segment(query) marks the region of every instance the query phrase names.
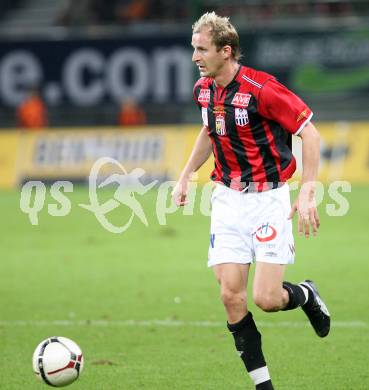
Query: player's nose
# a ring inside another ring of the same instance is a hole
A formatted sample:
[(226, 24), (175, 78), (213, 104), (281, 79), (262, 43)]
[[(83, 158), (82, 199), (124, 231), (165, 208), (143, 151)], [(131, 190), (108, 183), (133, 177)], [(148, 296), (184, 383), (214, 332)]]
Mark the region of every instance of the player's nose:
[(200, 57), (199, 59), (199, 55), (197, 51), (195, 50), (193, 51), (192, 60), (194, 62), (199, 61)]

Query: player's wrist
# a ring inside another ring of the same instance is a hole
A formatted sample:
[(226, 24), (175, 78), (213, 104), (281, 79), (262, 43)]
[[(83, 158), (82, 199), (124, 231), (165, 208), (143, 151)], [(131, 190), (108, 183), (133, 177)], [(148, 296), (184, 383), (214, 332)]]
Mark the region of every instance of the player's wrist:
[(191, 179), (194, 173), (193, 169), (188, 171), (185, 171), (181, 174), (179, 179), (178, 182), (185, 183), (189, 182)]
[(301, 193), (305, 193), (315, 195), (316, 189), (316, 180), (304, 180), (304, 178), (301, 182), (300, 194)]

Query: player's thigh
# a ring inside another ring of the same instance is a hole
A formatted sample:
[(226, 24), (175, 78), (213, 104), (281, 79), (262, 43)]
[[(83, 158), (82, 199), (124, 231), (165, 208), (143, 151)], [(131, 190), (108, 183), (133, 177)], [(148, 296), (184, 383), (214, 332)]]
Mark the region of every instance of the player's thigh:
[[(243, 219), (240, 210), (244, 205), (240, 193), (224, 186), (218, 185), (213, 193), (212, 202), (212, 207), (210, 233), (210, 242), (208, 254), (208, 266), (212, 267), (224, 264), (240, 264), (245, 265), (252, 262), (253, 258), (252, 243), (251, 236), (243, 228), (242, 223)], [(240, 268), (245, 270), (245, 267)]]
[(222, 290), (226, 290), (237, 293), (239, 292), (246, 291), (249, 272), (250, 264), (225, 263), (223, 264), (217, 264), (212, 267), (216, 278), (220, 285)]
[(253, 294), (254, 298), (262, 296), (278, 296), (282, 293), (283, 289), (282, 283), (283, 283), (286, 266), (285, 264), (277, 264), (264, 262), (256, 262), (254, 278), (253, 285)]
[(294, 241), (292, 227), (292, 222), (288, 218), (290, 210), (290, 205), (289, 186), (286, 184), (279, 188), (268, 191), (264, 194), (261, 194), (262, 199), (260, 212), (256, 219), (253, 229), (252, 243), (256, 262), (262, 262), (274, 264), (290, 264), (294, 262)]

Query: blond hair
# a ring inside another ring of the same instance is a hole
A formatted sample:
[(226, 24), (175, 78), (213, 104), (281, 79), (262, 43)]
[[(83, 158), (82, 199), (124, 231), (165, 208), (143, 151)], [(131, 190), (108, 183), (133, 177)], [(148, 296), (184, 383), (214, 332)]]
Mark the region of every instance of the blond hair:
[(208, 12), (204, 14), (193, 24), (192, 29), (193, 33), (198, 33), (204, 28), (208, 28), (211, 35), (213, 44), (215, 45), (218, 51), (225, 46), (228, 45), (232, 48), (232, 56), (237, 62), (241, 56), (239, 38), (238, 34), (234, 26), (230, 22), (228, 17), (222, 17), (218, 15), (214, 12)]

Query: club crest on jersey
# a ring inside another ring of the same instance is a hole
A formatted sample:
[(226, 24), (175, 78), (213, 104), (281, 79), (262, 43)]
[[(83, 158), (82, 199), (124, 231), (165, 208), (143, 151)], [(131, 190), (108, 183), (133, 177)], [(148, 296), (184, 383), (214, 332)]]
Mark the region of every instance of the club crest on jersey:
[(231, 104), (237, 106), (246, 108), (248, 106), (252, 95), (250, 94), (236, 93), (233, 98)]
[(225, 119), (223, 115), (217, 115), (216, 118), (215, 122), (216, 132), (218, 135), (222, 136), (226, 135)]
[(207, 103), (210, 101), (210, 89), (201, 89), (198, 98), (198, 102)]
[(247, 110), (243, 108), (235, 108), (235, 121), (238, 126), (245, 126), (249, 123), (249, 119)]

